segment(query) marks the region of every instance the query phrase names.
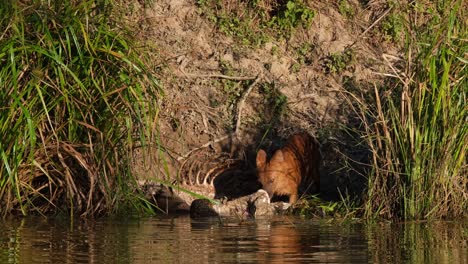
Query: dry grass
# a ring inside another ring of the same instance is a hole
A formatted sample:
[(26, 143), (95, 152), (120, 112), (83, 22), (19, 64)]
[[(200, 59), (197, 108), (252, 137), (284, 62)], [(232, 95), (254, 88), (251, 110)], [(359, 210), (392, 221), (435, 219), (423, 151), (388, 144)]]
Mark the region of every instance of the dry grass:
[[(414, 219), (463, 217), (468, 208), (468, 167), (466, 161), (466, 153), (468, 138), (466, 63), (466, 30), (465, 9), (460, 1), (452, 1), (444, 6), (426, 3), (424, 7), (418, 2), (408, 8), (407, 50), (405, 59), (383, 57), (393, 71), (387, 76), (391, 76), (396, 80), (386, 87), (376, 87), (370, 101), (359, 95), (352, 95), (347, 97), (364, 126), (363, 137), (372, 153), (371, 167), (368, 177), (368, 188), (366, 196), (365, 213), (368, 218), (378, 217)], [(425, 23), (414, 22), (416, 18), (425, 17)]]
[(102, 5), (97, 0), (81, 1), (68, 0), (64, 2), (31, 0), (27, 1), (11, 1), (0, 6), (0, 25), (3, 30), (0, 35), (0, 102), (0, 201), (0, 212), (3, 216), (14, 212), (26, 215), (32, 212), (45, 213), (63, 213), (73, 215), (95, 215), (132, 209), (143, 210), (148, 206), (136, 190), (136, 182), (130, 170), (132, 151), (137, 145), (144, 146), (154, 142), (152, 132), (158, 108), (158, 98), (161, 93), (158, 83), (134, 49), (131, 39), (111, 25), (116, 23), (109, 18), (111, 4)]

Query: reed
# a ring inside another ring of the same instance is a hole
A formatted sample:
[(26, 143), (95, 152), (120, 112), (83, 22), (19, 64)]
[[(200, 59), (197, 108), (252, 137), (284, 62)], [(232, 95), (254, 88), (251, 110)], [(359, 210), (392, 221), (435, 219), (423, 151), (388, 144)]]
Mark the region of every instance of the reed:
[(41, 0), (5, 0), (0, 5), (0, 209), (0, 214), (61, 213), (72, 215), (93, 215), (118, 212), (130, 209), (149, 210), (150, 206), (136, 191), (137, 185), (130, 168), (133, 148), (137, 145), (145, 146), (153, 141), (152, 128), (158, 109), (158, 97), (162, 94), (162, 90), (125, 32), (117, 29), (117, 21), (111, 20), (112, 1), (86, 0), (45, 1)]
[(461, 217), (468, 211), (468, 170), (466, 158), (466, 151), (468, 144), (467, 85), (467, 55), (466, 6), (463, 1), (416, 1), (408, 10), (406, 55), (405, 66), (401, 67), (391, 65), (396, 84), (374, 89), (373, 103), (365, 103), (363, 98), (354, 94), (350, 98), (365, 127), (364, 137), (369, 148), (372, 152), (371, 165), (369, 172), (365, 208), (365, 215), (369, 218), (383, 217), (390, 218), (419, 219)]

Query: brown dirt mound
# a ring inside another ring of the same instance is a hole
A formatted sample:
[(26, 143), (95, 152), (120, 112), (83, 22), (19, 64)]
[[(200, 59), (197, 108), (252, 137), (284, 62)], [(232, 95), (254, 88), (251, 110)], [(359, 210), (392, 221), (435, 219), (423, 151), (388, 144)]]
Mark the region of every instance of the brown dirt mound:
[[(259, 47), (246, 46), (236, 39), (219, 31), (192, 0), (161, 0), (146, 8), (137, 2), (131, 2), (133, 12), (125, 15), (138, 33), (137, 38), (151, 44), (158, 51), (153, 54), (155, 61), (162, 62), (157, 65), (166, 94), (161, 106), (159, 128), (163, 151), (154, 150), (150, 153), (141, 153), (136, 159), (135, 171), (143, 178), (153, 178), (177, 180), (185, 186), (197, 185), (202, 181), (212, 182), (213, 175), (222, 175), (223, 180), (215, 180), (213, 184), (228, 184), (232, 177), (238, 178), (235, 185), (250, 191), (256, 188), (254, 168), (255, 152), (260, 147), (272, 151), (280, 146), (284, 138), (297, 131), (306, 131), (318, 137), (322, 146), (323, 162), (321, 187), (326, 198), (336, 197), (336, 187), (352, 190), (362, 188), (363, 179), (360, 175), (363, 169), (358, 166), (344, 166), (352, 161), (363, 162), (367, 157), (366, 150), (358, 147), (343, 127), (358, 126), (344, 98), (344, 94), (358, 91), (364, 94), (368, 88), (384, 81), (383, 73), (389, 70), (390, 61), (382, 59), (384, 54), (398, 56), (395, 45), (385, 41), (378, 32), (378, 23), (389, 13), (386, 4), (375, 1), (366, 2), (346, 1), (348, 9), (343, 9), (339, 3), (315, 3), (310, 5), (315, 12), (311, 27), (307, 29), (298, 28), (289, 40), (274, 39)], [(215, 189), (209, 189), (208, 193), (213, 197)]]

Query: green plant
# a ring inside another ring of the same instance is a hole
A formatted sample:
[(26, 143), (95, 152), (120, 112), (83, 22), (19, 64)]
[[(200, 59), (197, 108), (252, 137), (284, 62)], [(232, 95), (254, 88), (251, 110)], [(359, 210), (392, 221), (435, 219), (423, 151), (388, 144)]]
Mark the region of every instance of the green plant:
[(4, 215), (17, 212), (25, 216), (31, 212), (46, 213), (65, 212), (69, 214), (93, 215), (133, 209), (151, 211), (151, 205), (139, 195), (137, 183), (131, 173), (132, 151), (135, 146), (146, 146), (156, 141), (151, 129), (158, 109), (158, 98), (163, 94), (160, 86), (134, 48), (132, 41), (114, 26), (118, 22), (111, 20), (112, 3), (92, 0), (84, 1), (73, 0), (53, 1), (30, 0), (26, 1), (8, 1), (0, 6), (0, 23), (2, 30), (0, 37), (0, 158), (0, 213)]
[(299, 63), (309, 65), (313, 64), (312, 53), (314, 51), (315, 47), (313, 44), (309, 43), (303, 43), (297, 50), (297, 56)]
[(227, 96), (227, 104), (228, 108), (232, 108), (235, 104), (240, 98), (242, 94), (243, 88), (243, 86), (238, 82), (231, 80), (224, 80), (222, 81), (223, 85), (223, 92), (228, 95)]
[(262, 83), (260, 87), (260, 89), (261, 93), (265, 94), (266, 103), (264, 104), (271, 110), (269, 110), (273, 115), (274, 119), (277, 120), (286, 112), (287, 108), (287, 97), (279, 91), (279, 89), (274, 84), (266, 83)]
[(226, 14), (220, 16), (216, 19), (218, 27), (219, 27), (220, 31), (228, 35), (236, 37), (241, 40), (244, 45), (249, 45), (258, 46), (266, 42), (268, 39), (263, 33), (253, 31), (253, 22), (248, 20), (241, 20), (236, 17), (231, 17)]
[(305, 28), (309, 27), (316, 13), (308, 7), (303, 1), (297, 0), (289, 0), (284, 4), (279, 6), (275, 14), (269, 22), (269, 25), (274, 25), (282, 31), (284, 35), (289, 36), (296, 27), (301, 26)]
[[(244, 88), (241, 84), (240, 82), (233, 80), (226, 79), (221, 81), (222, 88), (223, 92), (226, 96), (226, 104), (229, 109), (230, 109), (234, 106), (241, 96)], [(220, 64), (221, 72), (225, 75), (236, 75), (235, 71), (228, 61), (221, 61)]]
[(364, 137), (373, 154), (364, 214), (370, 218), (381, 216), (389, 218), (419, 219), (457, 217), (463, 216), (468, 209), (468, 186), (466, 154), (468, 138), (467, 97), (468, 93), (466, 59), (466, 23), (462, 1), (451, 1), (444, 4), (431, 4), (420, 10), (421, 14), (413, 14), (426, 18), (425, 24), (409, 24), (408, 38), (416, 37), (407, 48), (407, 59), (411, 61), (412, 68), (406, 69), (407, 75), (398, 74), (398, 83), (393, 87), (382, 87), (374, 91), (375, 104), (369, 104), (355, 95), (353, 101), (359, 107), (357, 111), (365, 127)]
[(327, 72), (334, 73), (339, 73), (341, 72), (352, 63), (354, 59), (354, 55), (352, 51), (348, 49), (349, 50), (345, 50), (343, 53), (339, 53), (331, 54), (325, 61), (325, 68)]
[(360, 209), (359, 208), (354, 201), (349, 198), (349, 196), (341, 197), (341, 201), (325, 201), (321, 199), (316, 195), (302, 197), (299, 201), (297, 205), (293, 209), (293, 213), (303, 216), (333, 217), (345, 219), (350, 219), (355, 218), (358, 214)]
[[(248, 8), (252, 4), (242, 3), (235, 5), (238, 8), (227, 8), (232, 6), (232, 4), (226, 4), (222, 1), (208, 0), (201, 0), (197, 2), (200, 12), (206, 16), (208, 20), (212, 22), (217, 26), (219, 30), (227, 35), (232, 36), (241, 41), (245, 45), (259, 46), (268, 41), (268, 36), (258, 27), (258, 21), (254, 19), (256, 13), (255, 9)], [(244, 13), (247, 9), (249, 15), (240, 15), (240, 13)]]
[(278, 46), (274, 45), (273, 47), (272, 45), (271, 51), (271, 55), (276, 56), (279, 54), (279, 50)]
[(394, 12), (393, 12), (387, 16), (382, 22), (381, 26), (381, 30), (383, 33), (385, 38), (389, 41), (395, 41), (399, 40), (403, 32), (404, 28), (404, 24), (402, 21), (403, 18), (401, 16)]
[(355, 12), (352, 6), (351, 6), (347, 0), (340, 0), (339, 3), (339, 11), (341, 15), (347, 18), (352, 18), (355, 14)]
[(272, 37), (289, 38), (295, 29), (300, 26), (308, 29), (315, 14), (302, 0), (293, 0), (282, 2), (271, 1), (265, 0), (240, 2), (232, 3), (228, 1), (208, 0), (197, 0), (200, 12), (204, 14), (210, 21), (216, 24), (220, 31), (239, 40), (246, 45), (258, 46), (267, 42)]

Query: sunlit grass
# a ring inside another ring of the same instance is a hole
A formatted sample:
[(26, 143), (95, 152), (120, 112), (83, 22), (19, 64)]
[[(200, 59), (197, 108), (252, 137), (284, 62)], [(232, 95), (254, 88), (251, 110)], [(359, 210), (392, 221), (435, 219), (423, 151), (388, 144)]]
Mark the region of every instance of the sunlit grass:
[(353, 99), (356, 110), (365, 126), (364, 138), (373, 154), (369, 176), (365, 214), (369, 218), (377, 217), (415, 219), (461, 217), (468, 211), (468, 169), (466, 161), (466, 150), (468, 145), (467, 84), (467, 48), (466, 7), (462, 6), (463, 1), (454, 1), (435, 3), (417, 2), (408, 8), (406, 65), (403, 70), (395, 66), (393, 73), (398, 84), (374, 89), (373, 103), (366, 103), (357, 95)]
[(133, 47), (131, 39), (113, 26), (113, 21), (109, 18), (111, 3), (97, 0), (79, 1), (75, 0), (55, 1), (30, 0), (26, 1), (6, 1), (0, 5), (0, 102), (0, 211), (3, 215), (18, 212), (25, 215), (35, 210), (40, 213), (63, 212), (71, 214), (92, 215), (113, 212), (130, 208), (144, 210), (148, 207), (135, 192), (136, 184), (130, 168), (132, 149), (136, 144), (145, 145), (152, 141), (151, 128), (157, 113), (157, 100), (161, 92), (160, 87)]

